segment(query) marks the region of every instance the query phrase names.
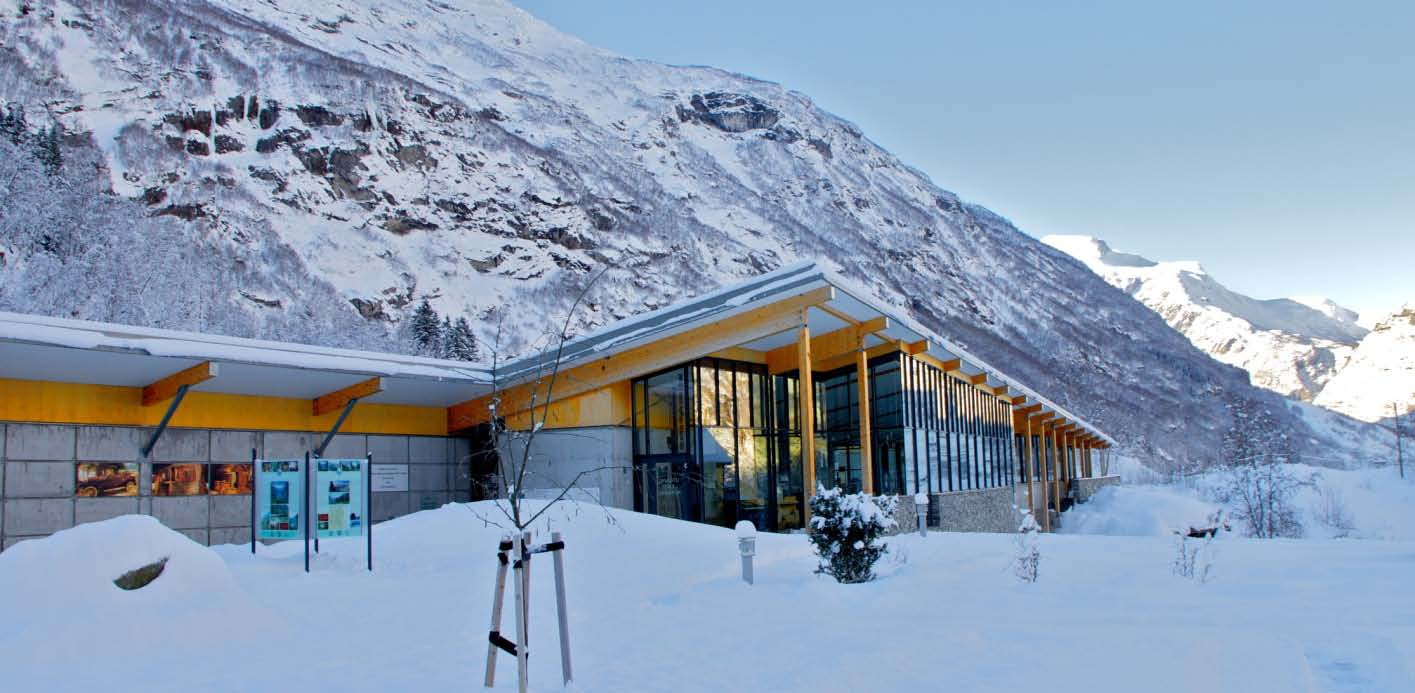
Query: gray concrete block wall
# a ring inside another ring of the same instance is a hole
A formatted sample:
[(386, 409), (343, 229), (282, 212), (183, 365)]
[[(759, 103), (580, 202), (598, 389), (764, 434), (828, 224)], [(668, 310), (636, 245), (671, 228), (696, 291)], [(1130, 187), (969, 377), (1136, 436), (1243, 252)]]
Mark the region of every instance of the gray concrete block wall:
[[(1019, 521), (1014, 506), (1016, 492), (1012, 485), (995, 488), (930, 494), (929, 526), (943, 531), (1011, 533), (1015, 532)], [(913, 516), (912, 499), (900, 499), (909, 501), (911, 520)]]
[[(582, 473), (577, 484), (606, 506), (633, 509), (632, 446), (631, 428), (619, 426), (545, 430), (536, 436), (532, 447), (526, 483), (527, 492), (560, 490)], [(513, 449), (503, 454), (518, 454)]]
[[(243, 543), (249, 540), (252, 498), (248, 495), (151, 496), (152, 463), (249, 463), (253, 448), (262, 459), (301, 458), (325, 436), (318, 432), (272, 432), (169, 428), (159, 440), (150, 458), (139, 463), (139, 496), (74, 497), (78, 463), (138, 463), (139, 449), (153, 429), (142, 427), (58, 425), (0, 422), (0, 550), (26, 539), (40, 537), (81, 524), (133, 513), (153, 515), (170, 527), (202, 543)], [(465, 439), (419, 436), (337, 434), (324, 453), (329, 458), (354, 458), (373, 453), (375, 462), (409, 465), (409, 490), (373, 493), (371, 514), (377, 522), (449, 502), (466, 502), (470, 480), (469, 445)]]

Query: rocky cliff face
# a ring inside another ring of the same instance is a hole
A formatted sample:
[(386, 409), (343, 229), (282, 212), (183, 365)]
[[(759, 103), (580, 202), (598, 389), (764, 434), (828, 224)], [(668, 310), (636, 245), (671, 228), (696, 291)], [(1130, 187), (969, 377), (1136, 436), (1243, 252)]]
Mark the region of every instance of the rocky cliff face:
[[(316, 339), (333, 344), (394, 338), (412, 303), (426, 298), (444, 315), (469, 317), (487, 344), (501, 325), (502, 351), (532, 346), (591, 276), (608, 267), (575, 324), (584, 329), (804, 258), (822, 258), (900, 308), (1115, 435), (1129, 452), (1161, 466), (1210, 460), (1229, 421), (1222, 403), (1227, 393), (1265, 399), (1306, 446), (1324, 437), (1273, 395), (1250, 388), (1243, 372), (1212, 361), (1148, 310), (1068, 258), (1032, 240), (992, 211), (964, 203), (868, 140), (860, 130), (779, 85), (707, 68), (672, 67), (618, 57), (564, 36), (504, 2), (233, 0), (198, 2), (29, 0), (8, 12), (0, 31), (0, 100), (24, 108), (31, 123), (58, 122), (77, 147), (87, 142), (101, 154), (100, 172), (112, 194), (177, 230), (200, 264), (218, 256), (242, 263), (223, 283), (146, 300), (180, 306), (196, 293), (218, 309), (183, 313), (183, 326), (283, 338), (313, 314), (323, 321)], [(49, 290), (37, 301), (24, 272), (0, 273), (0, 306), (94, 316), (95, 308)], [(36, 240), (8, 248), (17, 265), (66, 261)]]

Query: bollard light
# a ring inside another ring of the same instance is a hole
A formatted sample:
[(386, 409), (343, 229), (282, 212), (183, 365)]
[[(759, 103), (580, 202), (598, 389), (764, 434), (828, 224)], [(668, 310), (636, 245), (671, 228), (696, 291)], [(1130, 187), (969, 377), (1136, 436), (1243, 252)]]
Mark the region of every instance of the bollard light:
[(735, 528), (738, 538), (741, 563), (742, 579), (748, 584), (754, 584), (753, 563), (757, 530), (752, 522), (745, 520), (737, 522)]
[(917, 525), (920, 537), (927, 537), (927, 510), (929, 502), (929, 497), (927, 493), (923, 492), (915, 493), (914, 499), (916, 510)]

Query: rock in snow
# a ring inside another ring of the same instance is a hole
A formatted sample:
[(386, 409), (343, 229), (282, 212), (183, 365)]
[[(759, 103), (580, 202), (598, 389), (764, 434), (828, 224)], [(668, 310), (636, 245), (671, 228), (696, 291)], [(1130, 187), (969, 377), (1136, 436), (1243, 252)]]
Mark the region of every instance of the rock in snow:
[[(410, 308), (426, 297), (442, 315), (468, 317), (488, 343), (503, 312), (504, 352), (536, 343), (598, 268), (612, 268), (592, 290), (574, 328), (583, 330), (799, 260), (820, 257), (910, 315), (1113, 434), (1131, 453), (1160, 467), (1209, 459), (1229, 421), (1223, 402), (1228, 394), (1266, 399), (1305, 448), (1325, 448), (1321, 434), (1276, 397), (1251, 388), (1242, 372), (1215, 363), (1137, 303), (987, 209), (965, 203), (866, 138), (859, 129), (782, 86), (710, 68), (669, 66), (617, 56), (565, 35), (501, 0), (461, 2), (243, 0), (98, 2), (33, 0), (0, 24), (0, 100), (23, 109), (38, 128), (57, 118), (71, 147), (96, 146), (106, 187), (129, 204), (127, 234), (109, 245), (132, 246), (147, 223), (186, 239), (161, 244), (191, 252), (170, 262), (211, 280), (168, 286), (101, 253), (90, 253), (96, 271), (66, 272), (46, 234), (21, 248), (0, 244), (14, 272), (0, 274), (0, 308), (343, 345), (374, 346), (396, 334)], [(83, 239), (101, 244), (107, 225), (78, 217)], [(105, 289), (75, 288), (76, 276), (103, 276)]]

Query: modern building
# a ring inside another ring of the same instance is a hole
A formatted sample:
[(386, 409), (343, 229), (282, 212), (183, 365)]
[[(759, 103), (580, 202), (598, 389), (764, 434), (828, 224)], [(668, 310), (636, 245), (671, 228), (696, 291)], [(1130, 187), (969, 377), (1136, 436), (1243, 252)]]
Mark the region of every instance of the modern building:
[[(523, 489), (528, 495), (551, 494), (574, 481), (578, 492), (608, 505), (686, 520), (729, 525), (743, 518), (776, 532), (804, 527), (809, 491), (819, 484), (879, 494), (929, 495), (929, 523), (948, 530), (1012, 531), (1017, 523), (1013, 505), (1034, 507), (1045, 526), (1065, 507), (1115, 479), (1102, 475), (1111, 440), (1101, 431), (815, 264), (804, 262), (689, 301), (624, 320), (492, 372), (467, 363), (0, 313), (0, 534), (5, 546), (81, 523), (127, 513), (148, 513), (204, 543), (244, 542), (249, 533), (251, 460), (302, 457), (374, 457), (373, 520), (498, 492), (489, 442), (493, 407), (512, 434), (498, 438), (501, 457), (532, 461)], [(914, 503), (901, 503), (902, 521), (914, 523)]]

